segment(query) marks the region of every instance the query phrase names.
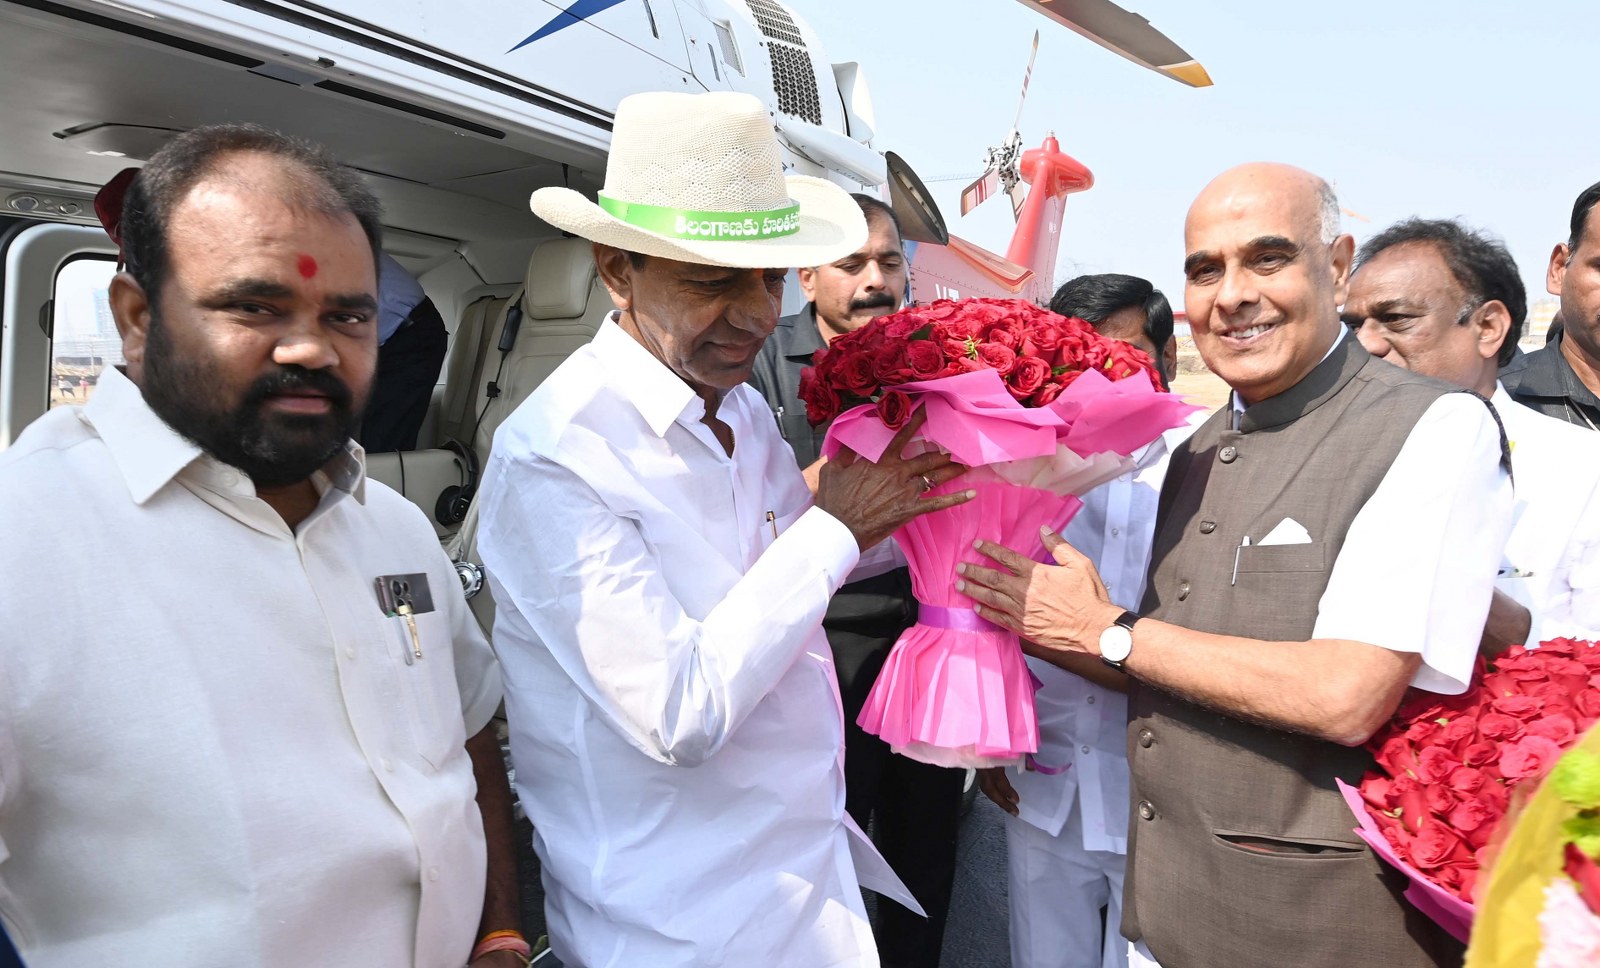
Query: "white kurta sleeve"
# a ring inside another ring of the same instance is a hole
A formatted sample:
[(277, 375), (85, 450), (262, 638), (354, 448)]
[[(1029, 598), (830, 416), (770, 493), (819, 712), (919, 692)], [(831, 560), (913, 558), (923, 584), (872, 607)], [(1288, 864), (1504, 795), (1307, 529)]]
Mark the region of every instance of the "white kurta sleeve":
[(825, 511), (811, 507), (781, 534), (704, 618), (692, 618), (672, 594), (658, 558), (634, 520), (614, 512), (571, 470), (535, 457), (494, 468), (486, 484), (479, 546), (501, 610), (515, 608), (538, 642), (508, 641), (504, 624), (497, 621), (496, 650), (545, 647), (604, 718), (647, 755), (672, 765), (695, 766), (713, 755), (783, 677), (818, 631), (829, 600), (859, 559), (857, 544), (848, 529)]
[(1352, 523), (1320, 602), (1313, 637), (1360, 641), (1399, 652), (1421, 654), (1423, 662), (1412, 682), (1418, 688), (1445, 694), (1465, 691), (1484, 628), (1497, 573), (1511, 525), (1513, 498), (1510, 479), (1501, 466), (1501, 436), (1485, 403), (1465, 393), (1450, 393), (1433, 403), (1414, 427), (1383, 480)]

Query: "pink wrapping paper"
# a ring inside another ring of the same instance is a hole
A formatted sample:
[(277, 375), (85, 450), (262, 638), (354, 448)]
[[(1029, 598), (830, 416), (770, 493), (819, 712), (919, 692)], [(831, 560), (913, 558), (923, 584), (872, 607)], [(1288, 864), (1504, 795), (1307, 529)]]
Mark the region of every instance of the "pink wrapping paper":
[[(1050, 406), (1027, 409), (1011, 397), (997, 371), (985, 370), (900, 386), (928, 416), (912, 448), (937, 447), (974, 470), (933, 492), (975, 489), (979, 496), (968, 504), (916, 518), (895, 534), (909, 561), (916, 599), (935, 608), (971, 609), (972, 601), (954, 590), (956, 564), (963, 561), (993, 566), (971, 547), (978, 537), (1042, 559), (1041, 525), (1059, 531), (1082, 504), (1074, 497), (1128, 469), (1127, 456), (1198, 409), (1138, 378), (1112, 382), (1095, 371), (1083, 374)], [(943, 627), (918, 622), (897, 641), (857, 721), (903, 754), (938, 765), (980, 767), (1017, 764), (1039, 747), (1032, 682), (1016, 635), (994, 626)], [(879, 461), (894, 435), (870, 405), (853, 408), (834, 419), (822, 451), (829, 458), (845, 445), (869, 460)]]
[[(1015, 634), (985, 622), (981, 629), (939, 627), (918, 622), (903, 635), (889, 656), (857, 721), (865, 730), (881, 737), (897, 752), (937, 765), (981, 767), (1012, 764), (1038, 748), (1038, 728), (1033, 699), (1034, 687)], [(979, 496), (964, 506), (921, 516), (900, 530), (896, 535), (910, 563), (915, 598), (925, 606), (970, 610), (973, 601), (953, 589), (958, 562), (992, 565), (972, 547), (978, 537), (1040, 558), (1044, 556), (1038, 529), (1047, 525), (1058, 531), (1082, 505), (1075, 496), (990, 481), (975, 484)], [(940, 494), (975, 486), (959, 478), (933, 491)]]
[(1474, 913), (1473, 906), (1431, 881), (1420, 871), (1400, 858), (1371, 817), (1366, 803), (1358, 789), (1336, 779), (1338, 789), (1359, 823), (1354, 832), (1387, 863), (1404, 873), (1411, 882), (1403, 895), (1416, 908), (1463, 943), (1469, 940)]

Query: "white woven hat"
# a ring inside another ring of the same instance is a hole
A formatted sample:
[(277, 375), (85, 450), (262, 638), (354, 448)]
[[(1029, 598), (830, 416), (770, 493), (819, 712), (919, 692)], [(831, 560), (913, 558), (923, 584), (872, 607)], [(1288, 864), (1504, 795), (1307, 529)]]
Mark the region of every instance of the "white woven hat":
[(555, 226), (589, 240), (632, 252), (686, 262), (740, 268), (788, 268), (830, 264), (858, 250), (866, 241), (869, 228), (857, 203), (841, 188), (823, 179), (785, 175), (772, 119), (760, 101), (749, 94), (723, 92), (695, 94), (651, 92), (624, 97), (616, 112), (605, 183), (597, 204), (571, 189), (550, 187), (535, 190), (529, 202), (534, 213)]

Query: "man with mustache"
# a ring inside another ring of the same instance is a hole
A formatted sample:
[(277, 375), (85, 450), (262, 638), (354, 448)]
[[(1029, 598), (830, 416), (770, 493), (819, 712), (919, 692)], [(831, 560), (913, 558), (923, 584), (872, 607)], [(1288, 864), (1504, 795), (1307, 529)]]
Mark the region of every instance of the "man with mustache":
[[(893, 644), (916, 617), (908, 570), (902, 561), (889, 560), (889, 571), (846, 584), (832, 598), (822, 624), (833, 653), (844, 710), (847, 810), (864, 830), (873, 819), (873, 840), (928, 914), (925, 919), (889, 899), (880, 904), (876, 937), (882, 962), (890, 968), (936, 968), (939, 961), (946, 915), (953, 886), (963, 771), (926, 764), (891, 752), (887, 744), (855, 723)], [(799, 465), (814, 482), (827, 426), (811, 427), (798, 391), (801, 372), (827, 343), (899, 308), (908, 287), (908, 267), (897, 219), (886, 203), (860, 193), (851, 195), (867, 220), (868, 239), (858, 250), (834, 262), (796, 270), (807, 304), (801, 312), (781, 319), (758, 355), (750, 381), (766, 400)]]
[[(370, 393), (377, 353), (379, 206), (367, 187), (320, 148), (253, 126), (214, 126), (183, 133), (154, 155), (126, 196), (120, 230), (127, 267), (109, 287), (126, 367), (106, 370), (86, 406), (52, 409), (0, 456), (0, 572), (15, 591), (0, 599), (0, 915), (32, 968), (104, 962), (189, 968), (330, 965), (508, 968), (519, 963), (509, 791), (491, 718), (501, 694), (498, 670), (427, 520), (401, 496), (364, 476), (362, 450), (351, 441)], [(476, 952), (473, 939), (503, 931)]]

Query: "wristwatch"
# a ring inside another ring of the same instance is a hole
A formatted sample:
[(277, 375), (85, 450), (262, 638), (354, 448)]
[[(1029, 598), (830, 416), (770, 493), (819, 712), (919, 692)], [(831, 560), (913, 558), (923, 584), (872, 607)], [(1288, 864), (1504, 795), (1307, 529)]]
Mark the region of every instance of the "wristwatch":
[(1101, 634), (1098, 641), (1101, 659), (1108, 665), (1121, 672), (1133, 646), (1132, 633), (1133, 627), (1140, 618), (1134, 611), (1124, 611)]

